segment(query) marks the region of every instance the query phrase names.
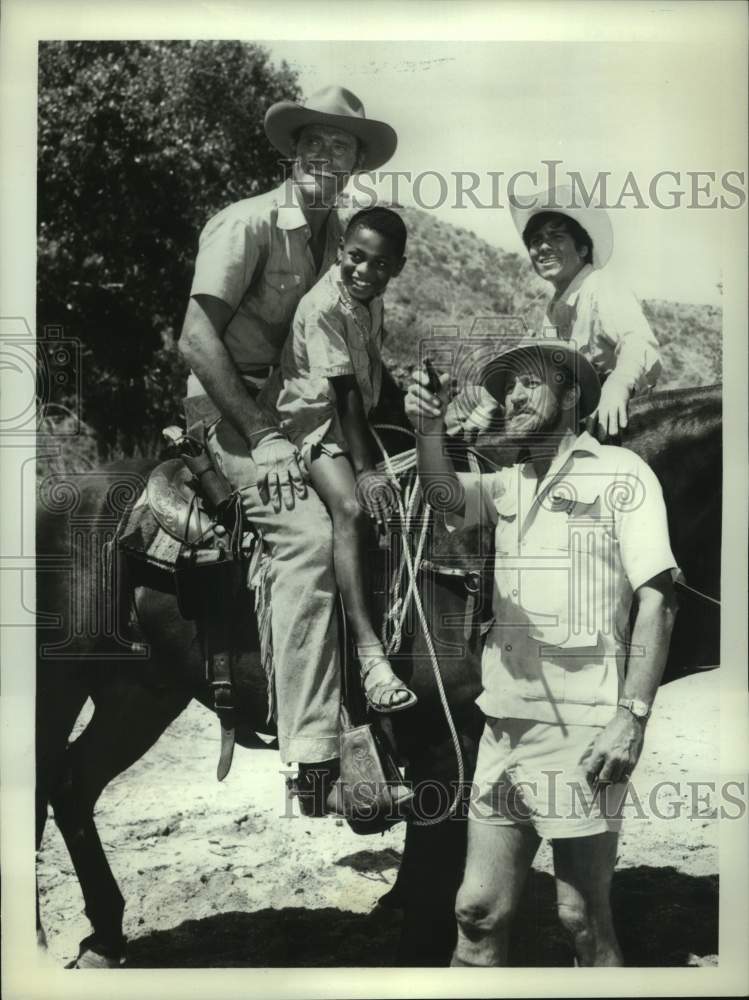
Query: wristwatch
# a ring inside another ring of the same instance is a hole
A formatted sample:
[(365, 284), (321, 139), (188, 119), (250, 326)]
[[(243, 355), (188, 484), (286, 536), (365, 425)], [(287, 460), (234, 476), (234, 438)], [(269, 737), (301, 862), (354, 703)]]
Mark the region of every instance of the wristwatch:
[(618, 701), (618, 706), (625, 709), (638, 719), (644, 721), (648, 719), (652, 707), (642, 700), (622, 697)]

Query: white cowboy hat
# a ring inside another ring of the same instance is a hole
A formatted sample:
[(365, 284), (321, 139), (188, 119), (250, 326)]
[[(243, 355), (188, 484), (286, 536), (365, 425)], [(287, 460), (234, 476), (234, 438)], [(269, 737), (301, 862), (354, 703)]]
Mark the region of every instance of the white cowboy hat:
[(593, 267), (599, 269), (607, 263), (613, 251), (613, 233), (610, 219), (605, 209), (599, 205), (585, 206), (581, 193), (568, 185), (562, 185), (538, 195), (522, 196), (512, 196), (510, 210), (515, 225), (521, 237), (532, 217), (543, 212), (554, 212), (570, 217), (586, 230), (593, 242)]
[(479, 382), (500, 404), (505, 402), (505, 383), (508, 375), (515, 371), (520, 357), (529, 358), (539, 373), (544, 375), (564, 368), (569, 372), (580, 390), (578, 415), (581, 420), (595, 411), (599, 402), (601, 390), (600, 381), (589, 359), (569, 341), (552, 338), (527, 338), (501, 352), (485, 366)]
[(364, 158), (359, 170), (366, 171), (380, 167), (392, 157), (397, 145), (397, 134), (389, 125), (381, 121), (366, 118), (364, 106), (357, 96), (347, 89), (337, 86), (327, 86), (310, 96), (304, 105), (287, 100), (274, 103), (266, 112), (264, 126), (267, 137), (274, 147), (288, 157), (293, 156), (293, 146), (296, 135), (303, 126), (316, 123), (333, 126), (356, 137), (362, 143)]

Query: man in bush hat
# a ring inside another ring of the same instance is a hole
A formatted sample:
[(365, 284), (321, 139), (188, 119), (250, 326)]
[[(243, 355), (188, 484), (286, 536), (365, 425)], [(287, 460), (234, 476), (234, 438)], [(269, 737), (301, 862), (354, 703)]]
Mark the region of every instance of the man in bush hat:
[(406, 397), (406, 410), (416, 430), (418, 471), (426, 490), (436, 480), (442, 488), (430, 491), (435, 506), (443, 497), (447, 527), (483, 523), (495, 536), (493, 619), (482, 654), (482, 692), (477, 702), (486, 717), (469, 806), (468, 849), (464, 879), (457, 898), (458, 939), (453, 965), (506, 965), (508, 929), (528, 871), (543, 836), (552, 840), (559, 918), (571, 937), (580, 965), (621, 965), (621, 955), (612, 924), (609, 890), (629, 776), (639, 760), (645, 727), (665, 664), (675, 612), (673, 577), (676, 573), (660, 484), (651, 470), (633, 451), (600, 443), (579, 425), (599, 406), (600, 382), (588, 358), (567, 341), (529, 340), (510, 348), (486, 365), (480, 384), (504, 406), (504, 435), (524, 456), (518, 463), (489, 474), (456, 474), (443, 444), (449, 376), (441, 375), (442, 390), (432, 393), (426, 372), (416, 371)]
[(603, 270), (613, 252), (613, 236), (610, 218), (603, 207), (581, 205), (570, 186), (561, 186), (531, 200), (530, 205), (511, 204), (510, 209), (516, 227), (524, 242), (535, 272), (554, 286), (554, 294), (547, 308), (546, 318), (548, 326), (556, 328), (558, 337), (574, 340), (591, 361), (603, 383), (597, 414), (599, 436), (616, 435), (626, 424), (630, 396), (654, 386), (661, 369), (657, 341), (634, 294), (620, 285), (610, 273)]
[(271, 611), (279, 748), (284, 761), (300, 763), (299, 788), (320, 812), (319, 791), (326, 779), (334, 779), (339, 751), (339, 671), (330, 521), (321, 501), (306, 484), (307, 474), (299, 454), (258, 403), (258, 394), (276, 367), (298, 302), (335, 260), (342, 231), (334, 206), (352, 173), (376, 169), (396, 151), (397, 135), (389, 125), (366, 116), (361, 100), (340, 86), (329, 86), (312, 95), (303, 106), (287, 100), (272, 104), (265, 116), (265, 133), (275, 149), (292, 161), (290, 178), (273, 191), (232, 204), (210, 219), (202, 231), (180, 347), (191, 368), (185, 404), (188, 431), (204, 434), (207, 446), (232, 487), (241, 491), (245, 516), (258, 529), (271, 555)]

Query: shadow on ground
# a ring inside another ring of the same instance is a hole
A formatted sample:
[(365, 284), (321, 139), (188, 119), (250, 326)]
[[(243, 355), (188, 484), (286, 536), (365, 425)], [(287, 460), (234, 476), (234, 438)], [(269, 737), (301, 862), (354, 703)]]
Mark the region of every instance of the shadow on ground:
[[(184, 923), (167, 931), (155, 931), (129, 942), (129, 967), (353, 967), (394, 965), (401, 922), (399, 911), (378, 906), (370, 914), (358, 914), (333, 908), (311, 909), (300, 908), (266, 909), (250, 913), (230, 912)], [(682, 966), (690, 964), (690, 956), (716, 956), (718, 949), (718, 876), (689, 876), (670, 868), (640, 867), (617, 871), (612, 894), (616, 925), (627, 966)], [(511, 946), (511, 965), (525, 967), (571, 966), (572, 954), (557, 920), (553, 877), (532, 871), (515, 923)]]

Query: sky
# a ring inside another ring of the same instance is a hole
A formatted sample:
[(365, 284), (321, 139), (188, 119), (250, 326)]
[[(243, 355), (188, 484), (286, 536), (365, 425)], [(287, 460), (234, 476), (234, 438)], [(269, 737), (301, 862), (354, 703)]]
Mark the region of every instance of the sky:
[[(720, 303), (721, 263), (729, 208), (694, 208), (722, 196), (731, 206), (746, 200), (746, 178), (728, 177), (728, 183), (740, 187), (740, 194), (731, 193), (721, 179), (728, 170), (744, 171), (744, 155), (725, 127), (731, 109), (725, 107), (731, 84), (720, 47), (679, 43), (625, 42), (276, 41), (267, 43), (274, 61), (285, 60), (296, 70), (305, 95), (333, 82), (346, 86), (362, 99), (368, 116), (388, 121), (399, 134), (399, 147), (386, 171), (438, 172), (446, 178), (448, 196), (442, 205), (436, 204), (445, 190), (433, 176), (423, 178), (419, 187), (398, 182), (401, 202), (413, 205), (415, 196), (442, 218), (470, 229), (494, 245), (524, 252), (507, 207), (508, 179), (518, 171), (536, 171), (537, 178), (519, 178), (516, 193), (535, 193), (548, 189), (549, 169), (543, 161), (557, 160), (557, 182), (566, 182), (568, 171), (576, 171), (590, 190), (599, 172), (607, 171), (608, 203), (618, 202), (630, 170), (646, 207), (636, 208), (636, 195), (621, 197), (621, 207), (610, 209), (616, 248), (610, 265), (642, 297)], [(481, 207), (474, 207), (466, 195), (460, 209), (454, 172), (474, 171), (481, 179), (476, 191)], [(658, 208), (648, 188), (659, 171), (675, 171), (659, 180), (655, 196), (664, 206), (674, 203), (672, 191), (683, 192), (679, 208)], [(715, 171), (715, 182), (704, 177), (696, 182), (711, 189), (694, 196), (689, 171)], [(377, 185), (384, 198), (392, 189), (392, 180)], [(505, 174), (492, 182), (490, 171)]]

